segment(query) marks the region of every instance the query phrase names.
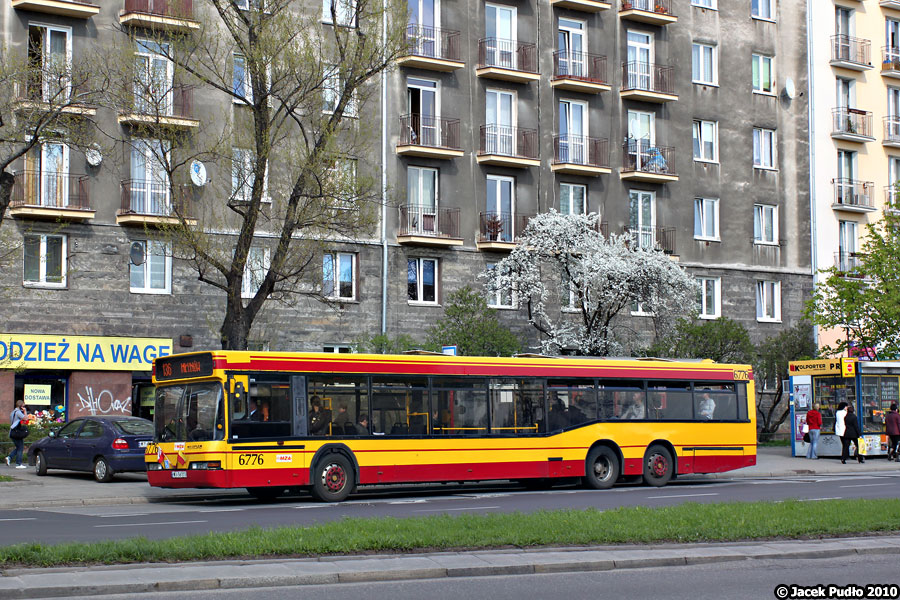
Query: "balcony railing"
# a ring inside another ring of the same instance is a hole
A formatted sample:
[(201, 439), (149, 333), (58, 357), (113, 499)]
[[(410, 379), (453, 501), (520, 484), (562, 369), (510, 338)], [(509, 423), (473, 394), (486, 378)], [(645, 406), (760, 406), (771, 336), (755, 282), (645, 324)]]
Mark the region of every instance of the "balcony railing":
[(478, 68), (494, 67), (537, 74), (536, 44), (529, 44), (511, 40), (492, 38), (487, 38), (479, 41)]
[(479, 155), (497, 155), (530, 159), (539, 159), (537, 130), (494, 124), (481, 125), (480, 132), (480, 144)]
[(676, 229), (659, 226), (642, 226), (638, 227), (626, 226), (622, 228), (626, 235), (631, 236), (634, 241), (638, 244), (640, 248), (647, 250), (659, 250), (671, 255), (675, 253)]
[(672, 0), (621, 0), (621, 10), (638, 10), (670, 16), (674, 16), (672, 12)]
[(874, 137), (873, 118), (871, 112), (852, 108), (835, 108), (833, 111), (833, 127), (832, 134), (854, 135), (864, 137)]
[(440, 209), (429, 205), (408, 205), (399, 206), (400, 219), (398, 235), (415, 235), (442, 238), (458, 238), (459, 226), (459, 208)]
[(844, 62), (867, 66), (871, 66), (871, 44), (869, 40), (842, 35), (832, 35), (832, 51), (831, 58), (832, 62)]
[(553, 79), (575, 79), (591, 83), (602, 84), (608, 83), (607, 76), (607, 62), (606, 57), (580, 52), (576, 52), (565, 50), (558, 50), (553, 54), (554, 60)]
[(449, 119), (417, 114), (408, 114), (400, 118), (400, 138), (398, 146), (419, 146), (460, 150), (459, 119)]
[(406, 37), (410, 55), (456, 61), (460, 60), (460, 50), (459, 46), (460, 32), (432, 27), (428, 27), (415, 24), (408, 24), (406, 31)]
[(142, 86), (136, 86), (134, 103), (131, 113), (136, 114), (157, 117), (170, 117), (192, 119), (192, 88), (185, 86), (171, 83), (166, 89), (149, 89)]
[(884, 132), (883, 143), (896, 144), (900, 145), (900, 117), (892, 116), (883, 117)]
[(137, 13), (163, 17), (193, 19), (193, 11), (192, 0), (125, 0), (124, 13)]
[(627, 140), (624, 146), (623, 159), (623, 170), (628, 171), (636, 171), (645, 173), (675, 175), (674, 162), (675, 148), (651, 145), (648, 140)]
[(623, 64), (623, 91), (638, 90), (670, 95), (674, 95), (674, 67), (639, 61), (632, 61)]
[(518, 241), (519, 236), (523, 233), (529, 221), (533, 215), (516, 215), (506, 212), (498, 212), (489, 211), (480, 213), (478, 242), (505, 242), (512, 243)]
[(49, 171), (26, 170), (14, 173), (14, 180), (10, 208), (39, 207), (45, 208), (90, 210), (88, 191), (88, 175), (79, 175)]
[(900, 72), (900, 47), (884, 46), (886, 47), (882, 47), (882, 63), (881, 72)]
[(863, 254), (855, 252), (850, 252), (840, 251), (835, 253), (834, 254), (834, 265), (837, 271), (843, 275), (848, 276), (856, 276), (856, 273), (861, 265), (861, 258)]
[(605, 168), (609, 168), (609, 151), (608, 140), (567, 134), (554, 136), (554, 164), (566, 163)]
[(873, 183), (851, 179), (843, 178), (836, 178), (832, 180), (834, 188), (834, 204), (841, 205), (853, 208), (866, 209), (874, 209), (872, 194)]
[(131, 179), (122, 182), (122, 202), (120, 214), (132, 214), (161, 217), (174, 217), (180, 213), (184, 217), (183, 205), (179, 206), (177, 211), (171, 200), (171, 191), (168, 183), (149, 180)]

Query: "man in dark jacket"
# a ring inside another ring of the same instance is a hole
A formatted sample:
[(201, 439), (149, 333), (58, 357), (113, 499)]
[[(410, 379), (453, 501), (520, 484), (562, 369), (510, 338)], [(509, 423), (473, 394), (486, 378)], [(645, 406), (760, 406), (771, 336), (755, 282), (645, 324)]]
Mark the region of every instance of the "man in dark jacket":
[(898, 460), (900, 452), (900, 413), (898, 413), (898, 407), (897, 403), (891, 403), (890, 410), (886, 417), (886, 432), (890, 439), (888, 451), (888, 460), (893, 461)]
[(859, 444), (859, 439), (861, 436), (861, 431), (858, 419), (852, 404), (849, 404), (844, 418), (845, 428), (844, 435), (842, 441), (842, 452), (841, 461), (843, 465), (849, 457), (849, 445), (851, 441), (857, 444), (856, 455), (857, 461), (864, 464), (865, 460), (860, 451)]

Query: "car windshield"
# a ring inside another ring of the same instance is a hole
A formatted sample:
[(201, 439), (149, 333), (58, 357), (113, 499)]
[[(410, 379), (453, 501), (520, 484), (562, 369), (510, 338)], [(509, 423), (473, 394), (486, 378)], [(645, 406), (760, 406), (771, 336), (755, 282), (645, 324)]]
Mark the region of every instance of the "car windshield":
[(159, 442), (216, 440), (224, 439), (224, 407), (221, 383), (203, 383), (199, 384), (166, 386), (157, 388), (154, 418), (155, 440)]
[(153, 435), (154, 431), (152, 422), (144, 420), (127, 420), (123, 421), (114, 421), (113, 424), (115, 428), (121, 433), (127, 435)]

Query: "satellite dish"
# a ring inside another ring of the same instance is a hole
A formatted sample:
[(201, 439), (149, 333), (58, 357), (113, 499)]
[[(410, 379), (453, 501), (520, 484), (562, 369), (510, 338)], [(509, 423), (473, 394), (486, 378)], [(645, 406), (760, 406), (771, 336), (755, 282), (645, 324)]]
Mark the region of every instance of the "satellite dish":
[(93, 167), (96, 167), (100, 165), (102, 161), (102, 153), (99, 145), (95, 144), (84, 151), (85, 158), (88, 164)]
[(145, 261), (145, 247), (143, 243), (137, 241), (132, 243), (130, 250), (130, 259), (132, 264), (136, 266), (144, 265), (143, 264)]
[(203, 187), (208, 182), (207, 173), (205, 166), (201, 161), (193, 160), (190, 166), (190, 177), (193, 184), (198, 187)]
[(784, 84), (784, 93), (787, 98), (792, 99), (796, 98), (796, 88), (792, 78), (786, 77)]

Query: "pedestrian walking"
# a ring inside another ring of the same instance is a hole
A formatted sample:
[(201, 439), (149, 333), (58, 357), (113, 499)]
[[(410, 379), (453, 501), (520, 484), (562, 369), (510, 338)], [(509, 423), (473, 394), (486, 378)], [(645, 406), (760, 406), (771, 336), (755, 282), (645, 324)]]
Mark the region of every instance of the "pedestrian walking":
[(846, 459), (849, 455), (849, 448), (850, 440), (844, 437), (846, 428), (845, 423), (845, 416), (847, 413), (847, 402), (839, 402), (838, 409), (835, 413), (835, 422), (834, 426), (835, 434), (840, 438), (842, 446), (841, 455), (841, 460), (842, 464), (845, 464)]
[(886, 417), (886, 432), (889, 437), (888, 460), (893, 461), (900, 460), (900, 413), (898, 413), (898, 404), (895, 402), (890, 405), (890, 410)]
[(10, 421), (11, 425), (9, 435), (10, 440), (15, 444), (12, 451), (6, 458), (6, 462), (7, 466), (11, 466), (11, 461), (16, 460), (16, 469), (27, 469), (26, 465), (22, 464), (24, 451), (24, 436), (18, 436), (16, 430), (20, 424), (24, 427), (24, 422), (27, 416), (27, 411), (23, 400), (17, 400), (14, 409), (10, 415)]
[(818, 459), (817, 452), (817, 448), (822, 422), (821, 412), (819, 411), (820, 405), (818, 403), (814, 405), (813, 409), (807, 412), (806, 419), (810, 440), (806, 455), (806, 459)]
[(852, 441), (856, 446), (856, 450), (855, 455), (858, 463), (864, 463), (865, 459), (862, 455), (859, 447), (860, 443), (861, 431), (858, 419), (852, 404), (847, 406), (846, 413), (844, 417), (845, 429), (842, 439), (842, 463), (844, 464), (849, 455), (849, 446)]

